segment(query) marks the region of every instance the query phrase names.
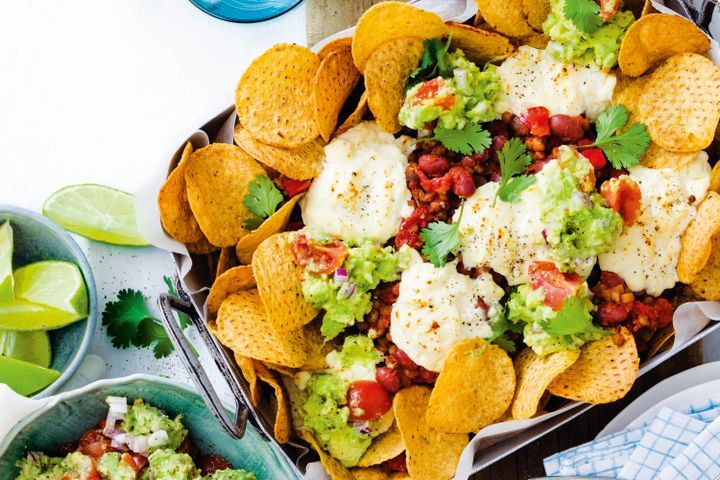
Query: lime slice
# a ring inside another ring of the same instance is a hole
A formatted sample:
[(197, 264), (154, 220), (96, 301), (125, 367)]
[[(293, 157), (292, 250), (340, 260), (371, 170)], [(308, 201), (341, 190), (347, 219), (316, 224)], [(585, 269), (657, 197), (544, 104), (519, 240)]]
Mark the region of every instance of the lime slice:
[(7, 303), (0, 303), (0, 329), (18, 331), (52, 330), (63, 327), (84, 317), (44, 305), (32, 303), (22, 299), (16, 299)]
[(13, 232), (10, 224), (7, 220), (0, 228), (0, 302), (6, 302), (12, 300), (14, 296), (13, 289), (12, 259), (13, 255)]
[(140, 246), (149, 244), (140, 235), (137, 225), (133, 196), (127, 193), (105, 186), (90, 184), (69, 186), (55, 192), (46, 201), (43, 207), (43, 214), (56, 222), (67, 230), (97, 241), (121, 245), (133, 245)]
[(4, 356), (0, 356), (0, 383), (5, 383), (13, 390), (22, 395), (30, 395), (43, 389), (51, 384), (61, 376), (60, 372), (46, 368), (30, 363)]
[(69, 262), (59, 261), (42, 261), (27, 265), (18, 269), (14, 272), (15, 284), (15, 297), (34, 303), (53, 307), (81, 317), (87, 316), (88, 310), (88, 295), (84, 279), (77, 265)]
[(50, 366), (52, 357), (50, 339), (47, 331), (17, 332), (5, 330), (0, 330), (0, 354), (9, 357), (38, 365), (46, 368)]

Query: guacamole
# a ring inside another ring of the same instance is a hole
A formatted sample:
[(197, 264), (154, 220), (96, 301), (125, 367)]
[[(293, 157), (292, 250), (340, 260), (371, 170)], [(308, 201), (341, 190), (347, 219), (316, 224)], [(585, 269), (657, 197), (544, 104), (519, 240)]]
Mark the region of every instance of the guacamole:
[(104, 478), (112, 480), (135, 480), (136, 477), (136, 473), (132, 467), (126, 462), (122, 461), (121, 454), (118, 452), (108, 452), (103, 455), (98, 463), (97, 468), (99, 474)]
[(32, 452), (24, 459), (16, 464), (20, 469), (20, 473), (16, 480), (60, 480), (68, 478), (73, 480), (86, 477), (93, 469), (93, 462), (92, 458), (79, 452), (73, 452), (69, 454), (64, 458), (57, 458), (49, 457), (41, 453)]
[(449, 78), (438, 77), (419, 83), (408, 90), (402, 107), (399, 114), (399, 122), (407, 127), (418, 130), (423, 129), (426, 123), (437, 120), (437, 126), (450, 129), (461, 129), (468, 123), (479, 123), (493, 120), (497, 116), (492, 106), (495, 98), (500, 90), (500, 78), (494, 65), (488, 64), (483, 70), (466, 58), (461, 49), (446, 55), (446, 61), (453, 76)]
[(551, 10), (543, 25), (544, 32), (549, 36), (551, 40), (547, 48), (555, 57), (567, 63), (586, 63), (593, 62), (603, 69), (611, 69), (616, 63), (619, 50), (624, 34), (634, 20), (633, 14), (628, 11), (618, 11), (609, 22), (602, 24), (598, 29), (591, 33), (582, 31), (570, 20), (564, 14), (565, 0), (550, 0)]
[(128, 411), (121, 425), (124, 431), (133, 437), (144, 436), (148, 436), (149, 450), (151, 452), (161, 448), (174, 450), (178, 448), (185, 438), (188, 432), (181, 423), (182, 415), (178, 415), (174, 420), (171, 419), (157, 408), (145, 403), (142, 399), (136, 399), (133, 405), (129, 407)]
[(343, 267), (348, 271), (347, 279), (340, 281), (329, 275), (319, 275), (308, 273), (302, 284), (303, 297), (317, 308), (325, 311), (321, 329), (323, 335), (329, 339), (334, 338), (347, 327), (361, 321), (372, 310), (372, 301), (370, 291), (375, 288), (382, 282), (390, 282), (399, 279), (401, 270), (407, 265), (408, 258), (407, 253), (401, 249), (398, 253), (391, 247), (382, 247), (367, 239), (349, 248)]

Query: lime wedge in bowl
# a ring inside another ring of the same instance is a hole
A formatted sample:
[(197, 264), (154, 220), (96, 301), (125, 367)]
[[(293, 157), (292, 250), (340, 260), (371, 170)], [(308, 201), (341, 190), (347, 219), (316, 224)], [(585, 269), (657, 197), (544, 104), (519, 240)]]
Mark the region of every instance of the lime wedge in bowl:
[(88, 315), (88, 294), (84, 279), (77, 265), (69, 262), (49, 260), (32, 263), (14, 271), (15, 285), (15, 298), (26, 300), (33, 303), (49, 306), (75, 315), (82, 318)]
[(69, 186), (55, 192), (47, 199), (43, 207), (43, 215), (51, 219), (67, 230), (94, 240), (113, 244), (137, 246), (150, 245), (140, 235), (137, 225), (133, 196), (125, 192), (104, 186), (91, 184)]
[(0, 303), (0, 329), (16, 331), (25, 331), (48, 330), (59, 329), (83, 318), (84, 317), (55, 308), (40, 304), (33, 303), (22, 299), (16, 299), (10, 302)]
[(13, 390), (22, 395), (29, 395), (38, 392), (54, 382), (61, 376), (60, 372), (42, 367), (31, 363), (4, 356), (0, 356), (0, 383), (5, 383)]
[(12, 300), (14, 296), (14, 285), (12, 268), (13, 248), (13, 230), (8, 220), (0, 226), (0, 302), (4, 302)]
[(46, 331), (19, 332), (4, 330), (0, 330), (0, 354), (12, 358), (35, 364), (46, 368), (50, 366), (52, 358), (50, 337)]

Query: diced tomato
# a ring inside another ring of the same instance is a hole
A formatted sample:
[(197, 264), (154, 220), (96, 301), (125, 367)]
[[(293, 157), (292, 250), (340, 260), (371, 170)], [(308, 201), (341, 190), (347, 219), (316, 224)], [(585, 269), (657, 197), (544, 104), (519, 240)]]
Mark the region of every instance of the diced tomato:
[(520, 115), (520, 120), (530, 131), (533, 136), (547, 136), (551, 134), (550, 121), (550, 117), (548, 109), (541, 106), (529, 108), (526, 112)]
[(617, 12), (619, 8), (619, 0), (597, 0), (600, 6), (600, 10), (599, 15), (602, 21), (606, 23), (610, 21), (614, 16)]
[(409, 102), (412, 106), (417, 105), (434, 98), (436, 100), (432, 103), (436, 106), (442, 109), (449, 110), (455, 105), (456, 99), (452, 94), (438, 98), (437, 97), (439, 91), (446, 86), (447, 82), (441, 77), (437, 77), (430, 80), (423, 82)]
[(633, 302), (632, 309), (632, 316), (635, 323), (638, 327), (648, 327), (652, 329), (661, 328), (668, 325), (672, 320), (673, 313), (672, 304), (667, 300), (663, 298), (651, 299), (648, 303), (637, 300)]
[(407, 245), (414, 249), (420, 249), (424, 243), (420, 237), (420, 230), (429, 224), (431, 217), (428, 208), (424, 204), (416, 207), (412, 214), (408, 217), (402, 220), (397, 234), (395, 238), (395, 247), (399, 250), (402, 245)]
[(288, 197), (292, 197), (307, 190), (311, 184), (311, 180), (297, 180), (282, 176), (278, 180), (281, 187), (284, 191)]
[(528, 271), (530, 279), (530, 285), (534, 290), (542, 287), (545, 294), (544, 302), (548, 306), (557, 311), (561, 310), (567, 298), (575, 296), (577, 292), (583, 283), (583, 279), (574, 273), (563, 273), (558, 270), (554, 263), (545, 261), (533, 261), (530, 265)]
[(232, 469), (233, 465), (226, 459), (218, 455), (213, 454), (210, 454), (202, 456), (201, 461), (201, 471), (204, 476), (209, 476), (217, 471), (222, 470)]
[(100, 475), (96, 468), (95, 460), (93, 460), (91, 464), (90, 470), (87, 473), (81, 480), (102, 480)]
[(391, 471), (404, 472), (408, 471), (406, 463), (406, 453), (402, 452), (401, 454), (391, 459), (386, 461), (384, 464), (387, 469)]
[(626, 226), (630, 226), (634, 224), (640, 212), (642, 204), (642, 193), (637, 183), (628, 176), (621, 176), (616, 178), (612, 178), (604, 182), (601, 186), (600, 191), (601, 195), (612, 209), (619, 213), (623, 220)]
[(296, 239), (293, 246), (293, 252), (297, 263), (311, 272), (319, 274), (331, 274), (342, 265), (348, 253), (347, 246), (334, 238), (330, 243), (322, 245), (316, 243), (303, 234), (299, 234)]
[(103, 456), (110, 448), (111, 440), (103, 435), (101, 430), (94, 429), (86, 432), (82, 435), (78, 443), (78, 449), (80, 452), (93, 458), (98, 459)]
[(366, 421), (379, 419), (392, 408), (392, 399), (388, 393), (378, 382), (361, 380), (354, 382), (350, 385), (347, 394), (347, 402), (350, 413), (350, 419), (354, 421)]
[[(606, 159), (604, 154), (600, 148), (587, 148), (585, 149), (581, 149), (580, 152), (591, 164), (595, 169), (599, 169), (603, 168), (607, 164)], [(593, 142), (587, 139), (583, 139), (578, 142), (579, 146), (589, 145), (593, 143)]]
[(134, 453), (123, 453), (121, 459), (121, 460), (128, 464), (132, 468), (135, 473), (141, 472), (144, 467), (148, 464), (148, 460), (141, 455)]

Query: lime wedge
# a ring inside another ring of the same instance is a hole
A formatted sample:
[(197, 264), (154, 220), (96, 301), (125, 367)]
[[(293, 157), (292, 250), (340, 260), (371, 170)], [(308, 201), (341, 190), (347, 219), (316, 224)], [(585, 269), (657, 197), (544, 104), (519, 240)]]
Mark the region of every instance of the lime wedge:
[(15, 298), (26, 300), (33, 303), (49, 306), (82, 317), (88, 316), (88, 295), (84, 279), (77, 265), (69, 262), (59, 261), (41, 261), (21, 267), (14, 272), (15, 284)]
[(69, 186), (55, 192), (46, 201), (43, 207), (43, 214), (56, 222), (68, 231), (81, 235), (93, 240), (120, 245), (133, 245), (140, 246), (149, 244), (140, 235), (137, 225), (133, 196), (127, 193), (105, 186), (90, 184)]
[(13, 390), (22, 395), (29, 395), (38, 392), (51, 384), (61, 376), (60, 372), (42, 367), (31, 363), (4, 356), (0, 356), (0, 383), (5, 383)]
[(0, 330), (0, 354), (9, 357), (38, 365), (46, 368), (50, 366), (52, 357), (50, 339), (47, 331), (17, 332), (5, 330)]
[(14, 296), (13, 289), (12, 259), (13, 255), (13, 231), (8, 220), (0, 228), (0, 302), (4, 302), (12, 300)]
[(7, 303), (0, 303), (0, 329), (18, 331), (52, 330), (63, 327), (82, 318), (81, 316), (51, 307), (26, 301), (22, 299), (16, 299)]

